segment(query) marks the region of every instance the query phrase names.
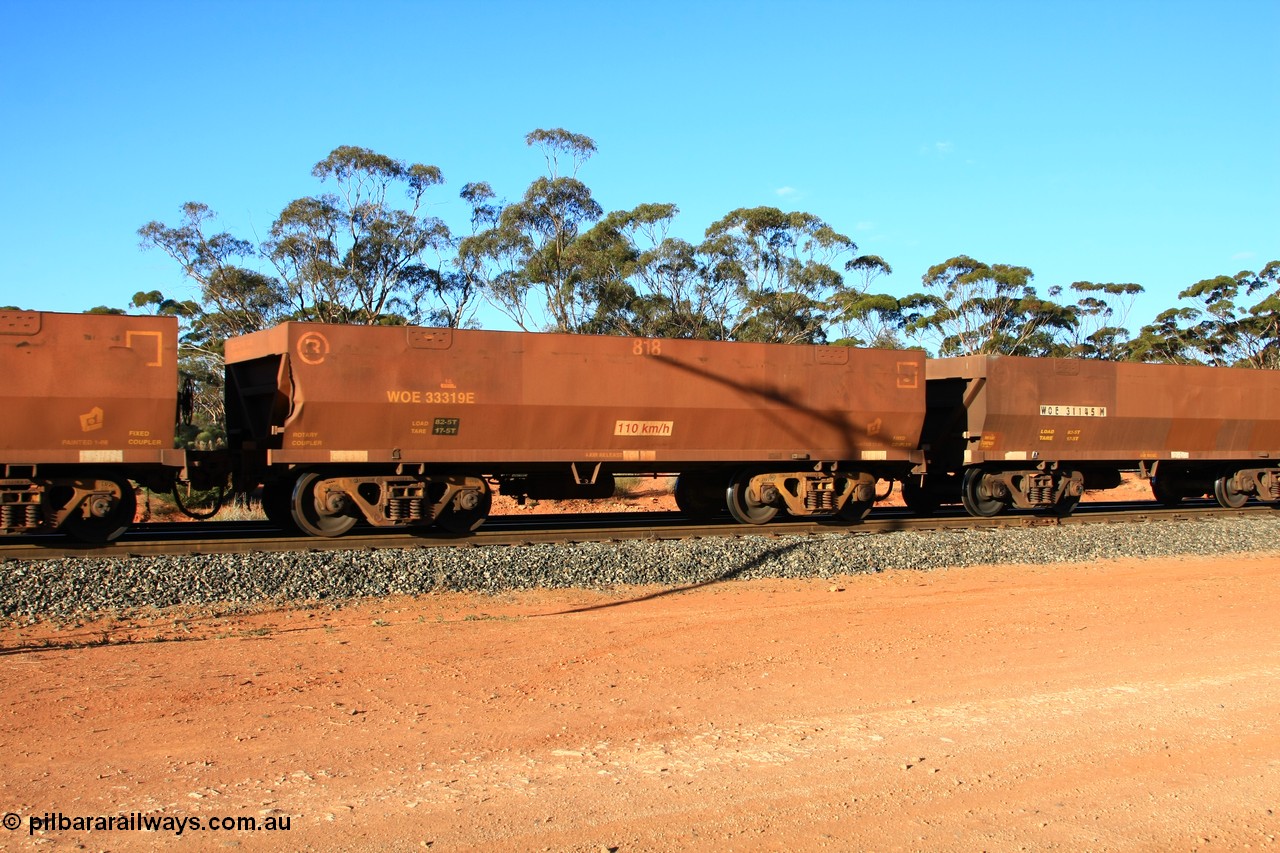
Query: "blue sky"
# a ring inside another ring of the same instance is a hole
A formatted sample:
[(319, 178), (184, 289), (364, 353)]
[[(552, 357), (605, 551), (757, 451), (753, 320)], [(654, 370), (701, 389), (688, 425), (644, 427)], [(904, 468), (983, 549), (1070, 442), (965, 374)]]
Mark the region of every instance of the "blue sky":
[[(0, 42), (0, 116), (4, 198), (0, 211), (0, 303), (60, 312), (126, 303), (138, 289), (193, 296), (172, 260), (138, 248), (137, 229), (152, 218), (177, 225), (182, 202), (202, 201), (218, 212), (221, 227), (247, 239), (264, 236), (277, 213), (292, 199), (322, 191), (310, 168), (337, 145), (360, 145), (403, 160), (438, 165), (448, 182), (433, 193), (434, 211), (460, 230), (466, 222), (457, 192), (467, 181), (488, 180), (501, 197), (517, 199), (544, 164), (523, 139), (534, 128), (562, 127), (594, 138), (600, 151), (580, 174), (607, 211), (647, 202), (676, 202), (678, 235), (696, 241), (708, 225), (734, 208), (767, 205), (812, 212), (894, 267), (880, 287), (900, 296), (917, 290), (927, 267), (956, 255), (1031, 267), (1039, 290), (1080, 280), (1140, 283), (1149, 290), (1129, 321), (1133, 331), (1197, 280), (1259, 267), (1280, 255), (1280, 76), (1273, 53), (1280, 20), (1279, 0), (1207, 2), (712, 2), (578, 3), (556, 2), (11, 2)], [(486, 312), (485, 326), (510, 327)]]

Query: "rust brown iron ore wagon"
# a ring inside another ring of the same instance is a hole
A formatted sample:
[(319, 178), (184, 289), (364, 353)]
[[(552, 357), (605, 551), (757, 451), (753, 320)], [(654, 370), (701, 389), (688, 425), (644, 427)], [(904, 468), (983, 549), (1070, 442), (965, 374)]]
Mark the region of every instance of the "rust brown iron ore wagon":
[(975, 356), (928, 361), (928, 414), (922, 439), (929, 474), (906, 481), (903, 492), (910, 506), (927, 511), (940, 501), (961, 501), (971, 514), (990, 517), (1010, 506), (1070, 513), (1085, 490), (1118, 485), (1122, 470), (1136, 470), (1150, 477), (1155, 498), (1172, 505), (1186, 497), (1212, 493), (1224, 507), (1242, 506), (1251, 496), (1261, 501), (1280, 502), (1280, 375), (1277, 371), (996, 356)]
[(168, 489), (185, 464), (185, 453), (174, 449), (175, 424), (178, 419), (177, 322), (171, 318), (5, 311), (0, 313), (0, 469), (0, 533), (11, 534), (60, 529), (87, 541), (106, 541), (119, 535), (133, 520), (136, 502), (132, 480)]
[(691, 517), (729, 516), (742, 523), (763, 524), (779, 514), (861, 519), (876, 500), (876, 480), (900, 480), (907, 503), (919, 512), (958, 501), (973, 515), (990, 516), (1012, 506), (1069, 514), (1086, 489), (1112, 488), (1131, 469), (1151, 479), (1155, 498), (1168, 504), (1209, 492), (1228, 508), (1255, 499), (1280, 505), (1280, 374), (1276, 371), (985, 356), (926, 361), (921, 352), (634, 338), (291, 323), (226, 341), (227, 450), (174, 450), (174, 426), (190, 418), (176, 363), (178, 324), (171, 318), (0, 311), (0, 535), (60, 530), (89, 541), (112, 540), (133, 521), (135, 481), (162, 490), (187, 481), (202, 489), (233, 475), (236, 490), (263, 488), (263, 508), (276, 524), (323, 536), (340, 536), (361, 520), (386, 528), (435, 525), (460, 534), (476, 529), (488, 514), (494, 488), (520, 499), (598, 498), (613, 494), (616, 476), (677, 475), (676, 502)]
[(738, 522), (765, 523), (779, 512), (861, 518), (875, 501), (876, 478), (903, 478), (919, 459), (918, 440), (924, 417), (924, 354), (802, 346), (395, 327), (361, 327), (288, 323), (227, 342), (227, 415), (230, 446), (245, 455), (244, 486), (264, 483), (264, 505), (270, 517), (316, 535), (339, 536), (362, 518), (379, 527), (435, 524), (458, 533), (476, 529), (489, 511), (492, 486), (518, 497), (549, 499), (610, 496), (618, 475), (679, 474), (676, 497), (685, 513), (706, 517), (726, 509)]

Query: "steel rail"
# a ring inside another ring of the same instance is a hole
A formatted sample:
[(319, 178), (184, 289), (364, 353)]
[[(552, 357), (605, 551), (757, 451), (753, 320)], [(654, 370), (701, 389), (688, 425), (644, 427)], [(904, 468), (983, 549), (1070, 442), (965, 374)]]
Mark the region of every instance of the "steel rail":
[(1090, 524), (1173, 522), (1267, 515), (1277, 509), (1256, 502), (1239, 509), (1224, 509), (1209, 501), (1169, 508), (1153, 502), (1083, 504), (1068, 517), (1028, 513), (1011, 513), (989, 518), (969, 517), (963, 510), (916, 517), (904, 509), (882, 508), (860, 523), (825, 521), (778, 521), (757, 527), (729, 522), (693, 523), (677, 512), (659, 512), (556, 515), (494, 515), (476, 534), (457, 536), (430, 529), (418, 533), (384, 532), (364, 526), (345, 536), (332, 539), (283, 534), (267, 522), (235, 522), (162, 523), (138, 525), (115, 542), (90, 546), (59, 535), (20, 538), (0, 544), (0, 562), (48, 559), (73, 556), (89, 558), (205, 554), (239, 554), (261, 552), (516, 546), (551, 543), (609, 542), (630, 539), (671, 540), (702, 537), (780, 537), (834, 535), (860, 536), (905, 531), (1017, 528)]

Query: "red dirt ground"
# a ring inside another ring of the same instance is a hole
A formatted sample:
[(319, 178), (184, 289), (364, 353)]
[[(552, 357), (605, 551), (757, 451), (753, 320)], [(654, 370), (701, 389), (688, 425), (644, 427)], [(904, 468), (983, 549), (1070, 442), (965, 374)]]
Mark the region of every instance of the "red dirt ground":
[[(235, 615), (182, 611), (58, 627), (43, 623), (0, 629), (0, 812), (12, 813), (20, 829), (0, 831), (0, 847), (43, 850), (49, 842), (95, 850), (140, 850), (185, 842), (189, 849), (368, 850), (1269, 850), (1280, 828), (1280, 554), (1059, 566), (1006, 566), (854, 576), (824, 581), (733, 581), (687, 588), (525, 592), (498, 596), (444, 594)], [(185, 830), (179, 843), (170, 832), (51, 830), (28, 835), (28, 819), (45, 815), (290, 818), (288, 832)]]

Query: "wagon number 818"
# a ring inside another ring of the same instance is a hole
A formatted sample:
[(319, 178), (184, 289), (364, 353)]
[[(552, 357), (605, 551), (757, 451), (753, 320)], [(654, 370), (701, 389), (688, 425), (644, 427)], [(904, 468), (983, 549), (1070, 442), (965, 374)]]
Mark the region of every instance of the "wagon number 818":
[(640, 356), (656, 356), (661, 354), (662, 340), (648, 340), (638, 339), (633, 342), (633, 355)]

